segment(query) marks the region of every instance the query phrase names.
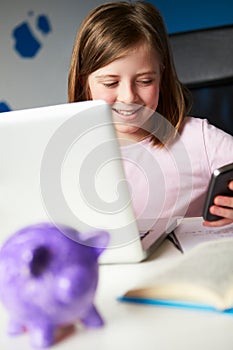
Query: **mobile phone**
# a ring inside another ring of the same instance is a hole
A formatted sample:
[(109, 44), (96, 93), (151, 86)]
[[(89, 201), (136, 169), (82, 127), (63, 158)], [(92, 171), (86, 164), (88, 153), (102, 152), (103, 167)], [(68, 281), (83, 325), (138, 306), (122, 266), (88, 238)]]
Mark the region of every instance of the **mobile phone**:
[(220, 195), (233, 196), (233, 191), (231, 191), (228, 187), (229, 182), (233, 179), (233, 163), (231, 163), (214, 170), (214, 171), (211, 177), (208, 188), (203, 210), (203, 216), (204, 220), (211, 221), (217, 220), (221, 219), (221, 217), (216, 215), (211, 214), (209, 211), (210, 205), (211, 207), (214, 203), (214, 198), (218, 195)]

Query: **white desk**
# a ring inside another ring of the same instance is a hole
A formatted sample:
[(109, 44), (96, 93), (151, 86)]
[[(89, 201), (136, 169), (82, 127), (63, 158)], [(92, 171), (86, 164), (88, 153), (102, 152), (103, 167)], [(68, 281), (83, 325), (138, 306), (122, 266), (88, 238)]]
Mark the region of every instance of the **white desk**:
[[(73, 333), (55, 345), (50, 349), (71, 350), (121, 350), (129, 349), (136, 350), (200, 350), (233, 350), (233, 317), (225, 315), (208, 312), (141, 305), (120, 302), (116, 300), (118, 296), (122, 295), (125, 291), (133, 287), (150, 282), (154, 275), (159, 272), (179, 257), (180, 253), (173, 247), (169, 241), (166, 241), (148, 261), (139, 264), (119, 265), (104, 265), (100, 267), (100, 276), (96, 299), (96, 305), (105, 320), (105, 327), (98, 329), (86, 329), (78, 327)], [(30, 350), (29, 337), (27, 333), (16, 337), (9, 337), (4, 333), (7, 320), (6, 314), (1, 305), (0, 312), (1, 329), (0, 334), (0, 350)]]

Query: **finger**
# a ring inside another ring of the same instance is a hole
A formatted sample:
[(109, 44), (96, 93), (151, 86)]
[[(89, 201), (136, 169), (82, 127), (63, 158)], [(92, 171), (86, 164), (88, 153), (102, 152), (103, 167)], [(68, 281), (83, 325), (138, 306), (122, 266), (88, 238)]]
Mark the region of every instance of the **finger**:
[(233, 197), (225, 196), (216, 196), (214, 200), (214, 204), (217, 206), (219, 206), (228, 207), (233, 209)]
[(203, 225), (209, 227), (218, 227), (227, 225), (232, 223), (233, 221), (233, 220), (224, 218), (222, 219), (220, 219), (216, 221), (203, 221)]
[(211, 214), (212, 214), (225, 218), (233, 220), (233, 208), (227, 207), (223, 207), (214, 205), (212, 206), (211, 206), (209, 210)]
[(233, 191), (233, 180), (231, 182), (230, 180), (229, 186), (228, 184), (229, 189)]

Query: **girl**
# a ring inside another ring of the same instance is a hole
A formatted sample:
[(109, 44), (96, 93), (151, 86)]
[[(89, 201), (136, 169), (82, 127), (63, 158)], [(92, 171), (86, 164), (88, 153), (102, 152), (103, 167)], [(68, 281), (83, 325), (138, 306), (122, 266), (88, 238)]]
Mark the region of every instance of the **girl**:
[[(134, 2), (111, 2), (97, 7), (85, 18), (78, 32), (74, 46), (71, 61), (68, 86), (69, 102), (100, 99), (104, 100), (112, 106), (113, 119), (117, 135), (121, 143), (121, 150), (126, 176), (131, 187), (133, 203), (136, 215), (144, 218), (180, 216), (201, 216), (205, 196), (211, 173), (217, 168), (233, 161), (233, 138), (202, 119), (189, 117), (190, 105), (189, 94), (178, 79), (169, 45), (168, 36), (163, 19), (159, 11), (150, 3), (138, 1)], [(233, 222), (233, 197), (217, 196), (210, 210), (212, 214), (219, 215), (222, 219), (212, 222), (203, 222), (209, 226), (221, 226)], [(228, 186), (233, 191), (233, 180)]]

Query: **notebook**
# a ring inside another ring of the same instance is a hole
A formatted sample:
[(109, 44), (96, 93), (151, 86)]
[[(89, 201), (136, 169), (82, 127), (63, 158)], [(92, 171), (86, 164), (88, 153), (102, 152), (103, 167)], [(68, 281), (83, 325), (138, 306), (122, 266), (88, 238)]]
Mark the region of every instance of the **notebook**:
[(112, 120), (111, 106), (102, 101), (86, 101), (77, 103), (63, 104), (0, 113), (0, 245), (8, 237), (16, 231), (26, 226), (41, 222), (51, 222), (57, 225), (71, 226), (86, 234), (96, 229), (102, 229), (108, 231), (110, 236), (110, 243), (100, 259), (100, 263), (122, 263), (144, 261), (175, 227), (177, 221), (163, 219), (139, 221), (135, 218), (127, 182), (125, 178), (119, 146)]

